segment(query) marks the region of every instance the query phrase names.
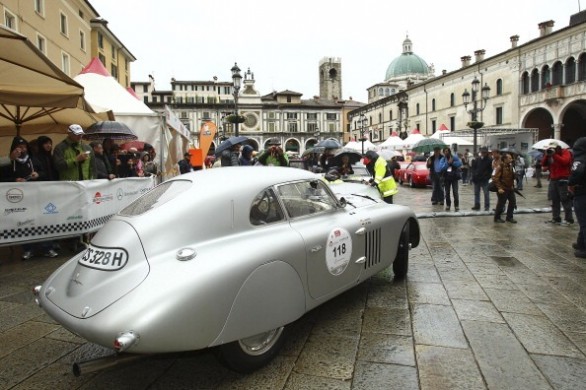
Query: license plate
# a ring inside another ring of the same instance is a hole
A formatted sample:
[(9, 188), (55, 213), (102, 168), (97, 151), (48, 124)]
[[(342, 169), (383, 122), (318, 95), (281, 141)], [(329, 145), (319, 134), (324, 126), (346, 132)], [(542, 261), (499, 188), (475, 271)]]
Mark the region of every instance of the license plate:
[(92, 246), (89, 246), (85, 253), (81, 257), (77, 262), (81, 265), (90, 268), (107, 271), (116, 271), (121, 269), (128, 263), (128, 254), (126, 250), (122, 248), (104, 248)]

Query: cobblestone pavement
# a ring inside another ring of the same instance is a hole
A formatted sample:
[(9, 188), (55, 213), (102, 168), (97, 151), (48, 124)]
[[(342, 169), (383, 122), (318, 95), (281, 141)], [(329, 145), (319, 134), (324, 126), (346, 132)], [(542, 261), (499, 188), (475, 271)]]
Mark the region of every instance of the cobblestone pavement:
[(525, 187), (526, 199), (519, 199), (518, 224), (494, 224), (489, 213), (472, 213), (471, 186), (461, 186), (461, 211), (448, 213), (430, 203), (431, 189), (402, 188), (394, 201), (412, 206), (419, 216), (423, 239), (420, 246), (411, 252), (409, 274), (406, 281), (394, 282), (391, 271), (386, 271), (308, 314), (291, 326), (287, 344), (277, 358), (265, 368), (246, 376), (233, 373), (218, 364), (211, 351), (147, 358), (134, 364), (76, 377), (70, 372), (72, 362), (104, 355), (106, 351), (71, 334), (46, 316), (32, 301), (31, 288), (43, 280), (67, 258), (19, 260), (20, 249), (1, 248), (0, 256), (0, 389), (363, 389), (585, 389), (586, 378), (586, 260), (575, 258), (571, 247), (578, 230), (577, 225), (566, 227), (543, 223), (551, 219), (545, 188), (535, 189), (530, 181)]

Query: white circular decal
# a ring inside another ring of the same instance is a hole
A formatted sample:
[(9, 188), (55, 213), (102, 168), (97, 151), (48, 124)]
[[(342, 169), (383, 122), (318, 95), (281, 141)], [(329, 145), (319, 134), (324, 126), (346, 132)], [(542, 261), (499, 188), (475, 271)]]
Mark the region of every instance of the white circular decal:
[(352, 242), (350, 234), (346, 229), (340, 228), (335, 228), (330, 233), (328, 237), (326, 256), (326, 264), (329, 272), (333, 275), (339, 275), (344, 272), (350, 260), (352, 253)]

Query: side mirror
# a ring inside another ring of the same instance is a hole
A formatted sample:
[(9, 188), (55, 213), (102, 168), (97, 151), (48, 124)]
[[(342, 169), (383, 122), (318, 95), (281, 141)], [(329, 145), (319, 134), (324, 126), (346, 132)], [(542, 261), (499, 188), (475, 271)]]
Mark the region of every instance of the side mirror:
[(347, 202), (345, 198), (343, 197), (341, 197), (338, 201), (338, 203), (341, 208), (345, 208), (347, 206)]

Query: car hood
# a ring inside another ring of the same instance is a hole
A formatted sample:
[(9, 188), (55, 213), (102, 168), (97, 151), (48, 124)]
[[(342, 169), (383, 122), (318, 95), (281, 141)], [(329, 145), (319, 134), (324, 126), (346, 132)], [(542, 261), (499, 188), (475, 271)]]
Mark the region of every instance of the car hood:
[(129, 224), (123, 221), (110, 221), (92, 240), (92, 244), (84, 251), (71, 259), (54, 273), (46, 282), (43, 289), (46, 298), (62, 310), (77, 318), (89, 318), (100, 312), (121, 298), (139, 285), (148, 275), (150, 268), (140, 240), (134, 228)]

